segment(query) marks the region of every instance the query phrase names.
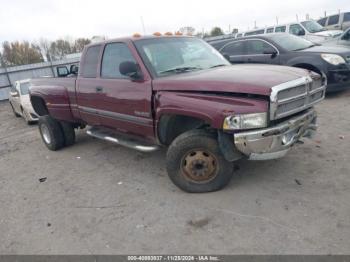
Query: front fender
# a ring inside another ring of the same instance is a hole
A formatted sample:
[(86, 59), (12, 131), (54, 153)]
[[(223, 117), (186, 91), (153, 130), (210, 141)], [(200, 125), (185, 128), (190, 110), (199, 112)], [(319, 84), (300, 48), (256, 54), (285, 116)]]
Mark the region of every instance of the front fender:
[(188, 116), (197, 118), (202, 120), (209, 124), (212, 128), (221, 129), (223, 124), (224, 118), (229, 115), (236, 114), (259, 113), (264, 112), (268, 112), (268, 105), (269, 107), (268, 99), (264, 99), (263, 97), (255, 98), (248, 98), (237, 96), (233, 94), (208, 92), (209, 93), (190, 92), (192, 93), (182, 92), (169, 92), (166, 91), (157, 93), (156, 98), (156, 120), (159, 120), (162, 115), (167, 114)]

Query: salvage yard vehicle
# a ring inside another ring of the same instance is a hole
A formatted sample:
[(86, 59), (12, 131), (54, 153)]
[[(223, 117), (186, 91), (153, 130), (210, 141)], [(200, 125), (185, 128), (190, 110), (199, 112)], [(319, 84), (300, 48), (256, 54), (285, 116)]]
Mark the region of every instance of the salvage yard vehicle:
[(252, 160), (265, 160), (283, 157), (300, 138), (312, 136), (316, 129), (316, 113), (313, 106), (324, 98), (326, 83), (320, 75), (298, 68), (267, 65), (232, 65), (216, 50), (201, 39), (185, 36), (144, 36), (134, 35), (133, 37), (121, 38), (88, 45), (83, 52), (77, 77), (36, 79), (32, 81), (31, 102), (39, 117), (39, 130), (43, 141), (50, 150), (56, 150), (75, 143), (75, 128), (87, 126), (88, 135), (144, 152), (151, 152), (164, 147), (168, 147), (166, 158), (167, 171), (170, 178), (178, 187), (187, 192), (207, 192), (221, 189), (229, 183), (234, 171), (234, 161), (244, 158)]
[(328, 45), (332, 46), (336, 45), (343, 46), (350, 48), (350, 28), (348, 28), (344, 33), (339, 36), (327, 41), (321, 44), (329, 46)]
[(9, 101), (14, 114), (17, 117), (23, 117), (28, 125), (34, 122), (38, 121), (38, 116), (35, 112), (31, 104), (29, 94), (30, 81), (28, 78), (27, 80), (23, 80), (17, 81), (15, 82), (13, 87), (11, 87), (10, 92)]
[(343, 12), (333, 15), (324, 17), (318, 20), (317, 22), (328, 29), (340, 29), (345, 30), (350, 27), (350, 12)]
[(213, 41), (208, 42), (224, 55), (232, 64), (241, 63), (253, 63), (274, 64), (298, 67), (310, 70), (327, 77), (327, 92), (331, 92), (338, 91), (350, 88), (350, 50), (348, 47), (334, 46), (325, 46), (313, 43), (304, 39), (285, 33), (278, 34), (274, 34), (254, 36), (237, 39), (229, 39)]

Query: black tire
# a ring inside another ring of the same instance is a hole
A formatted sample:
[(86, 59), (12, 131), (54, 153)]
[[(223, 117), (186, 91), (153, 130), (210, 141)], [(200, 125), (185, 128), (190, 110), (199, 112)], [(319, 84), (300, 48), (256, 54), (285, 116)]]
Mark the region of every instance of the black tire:
[[(44, 115), (46, 116), (40, 116), (39, 119), (38, 125), (41, 136), (44, 143), (47, 147), (49, 149), (53, 151), (55, 151), (60, 149), (65, 146), (64, 145), (64, 135), (61, 127), (58, 121), (54, 119), (50, 116), (48, 115)], [(45, 138), (44, 134), (49, 136), (49, 139)]]
[(74, 144), (75, 142), (75, 131), (73, 125), (70, 123), (61, 121), (59, 122), (63, 132), (64, 138), (64, 142), (65, 146), (70, 146)]
[[(167, 171), (170, 178), (176, 186), (187, 192), (194, 193), (200, 193), (220, 190), (227, 185), (232, 177), (234, 168), (233, 163), (226, 161), (221, 152), (217, 140), (216, 135), (203, 130), (196, 129), (185, 132), (179, 136), (173, 141), (168, 150), (166, 160)], [(208, 172), (208, 162), (211, 167), (211, 171), (215, 165), (215, 171)], [(194, 160), (187, 161), (192, 158)], [(187, 172), (190, 168), (191, 172)]]
[(22, 116), (21, 115), (17, 113), (16, 112), (11, 102), (10, 105), (15, 116), (16, 117), (18, 118)]

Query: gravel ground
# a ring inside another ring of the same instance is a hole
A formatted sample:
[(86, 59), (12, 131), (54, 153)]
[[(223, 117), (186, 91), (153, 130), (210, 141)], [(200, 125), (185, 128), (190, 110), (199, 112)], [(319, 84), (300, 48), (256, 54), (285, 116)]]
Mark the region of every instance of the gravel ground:
[[(144, 154), (88, 137), (83, 130), (79, 131), (75, 146), (56, 152), (48, 151), (40, 139), (36, 124), (28, 127), (23, 119), (14, 117), (7, 101), (0, 104), (0, 254), (7, 254), (150, 254), (154, 253), (241, 254), (350, 254), (350, 248), (350, 91), (330, 96), (318, 106), (320, 127), (317, 137), (295, 147), (284, 159), (258, 162), (238, 161), (235, 175), (228, 187), (221, 191), (207, 194), (187, 194), (175, 187), (168, 178), (165, 169), (165, 151), (148, 154)], [(39, 178), (47, 178), (42, 183)]]

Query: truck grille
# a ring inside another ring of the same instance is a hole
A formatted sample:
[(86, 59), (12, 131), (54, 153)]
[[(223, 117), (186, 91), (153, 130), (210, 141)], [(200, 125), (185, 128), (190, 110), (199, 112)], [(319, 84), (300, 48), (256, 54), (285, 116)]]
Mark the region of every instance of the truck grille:
[(270, 119), (273, 120), (282, 118), (304, 110), (310, 107), (314, 104), (320, 101), (324, 98), (326, 86), (325, 78), (319, 75), (313, 74), (312, 76), (304, 77), (273, 87), (270, 98)]

